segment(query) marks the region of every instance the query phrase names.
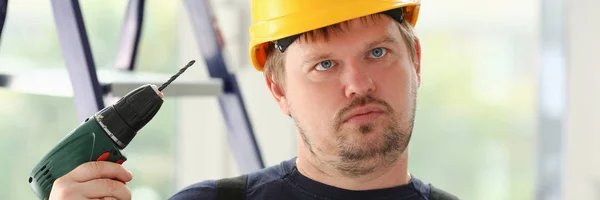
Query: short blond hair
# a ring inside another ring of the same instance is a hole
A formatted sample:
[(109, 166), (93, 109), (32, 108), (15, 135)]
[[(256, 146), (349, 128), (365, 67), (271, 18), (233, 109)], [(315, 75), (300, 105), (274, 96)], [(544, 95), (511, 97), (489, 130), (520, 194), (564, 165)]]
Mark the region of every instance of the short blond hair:
[[(285, 70), (284, 61), (285, 53), (281, 53), (277, 48), (275, 48), (273, 43), (270, 43), (267, 49), (267, 57), (263, 72), (272, 81), (283, 89), (284, 77)], [(395, 21), (407, 46), (411, 61), (414, 64), (417, 60), (416, 43), (417, 37), (410, 23), (405, 20), (401, 22)], [(332, 25), (304, 33), (300, 39), (308, 41), (314, 41), (319, 36), (323, 36), (327, 40), (331, 31), (342, 32), (349, 24), (349, 20), (344, 22)], [(384, 16), (381, 14), (376, 14), (366, 17), (362, 17), (361, 20), (364, 21)]]

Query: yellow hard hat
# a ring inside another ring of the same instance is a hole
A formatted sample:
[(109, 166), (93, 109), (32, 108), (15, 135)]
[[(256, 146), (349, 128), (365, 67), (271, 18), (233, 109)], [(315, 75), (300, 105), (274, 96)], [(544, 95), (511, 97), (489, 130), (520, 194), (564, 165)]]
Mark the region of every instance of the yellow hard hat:
[(250, 42), (249, 46), (251, 60), (256, 70), (262, 71), (267, 57), (267, 49), (269, 42), (280, 40), (306, 32), (349, 20), (369, 15), (402, 8), (400, 16), (403, 20), (407, 20), (413, 27), (417, 23), (420, 5), (420, 0), (252, 0), (251, 6), (252, 12), (252, 24), (249, 29), (250, 33)]

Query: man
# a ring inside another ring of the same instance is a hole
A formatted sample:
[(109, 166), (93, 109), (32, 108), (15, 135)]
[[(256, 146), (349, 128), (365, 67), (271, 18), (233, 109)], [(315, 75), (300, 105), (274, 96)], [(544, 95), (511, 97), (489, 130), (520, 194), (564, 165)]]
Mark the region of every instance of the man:
[[(420, 84), (420, 43), (412, 30), (418, 18), (420, 2), (416, 0), (255, 0), (252, 4), (253, 25), (250, 29), (251, 36), (250, 55), (256, 69), (264, 72), (266, 84), (283, 113), (293, 119), (297, 128), (298, 142), (298, 153), (297, 157), (268, 168), (242, 176), (233, 178), (200, 182), (183, 189), (169, 199), (175, 200), (192, 199), (206, 200), (219, 199), (284, 199), (288, 200), (303, 199), (412, 199), (457, 199), (454, 196), (421, 181), (408, 172), (408, 146), (414, 123), (417, 90)], [(119, 199), (131, 198), (129, 191), (123, 183), (101, 178), (111, 178), (126, 182), (131, 180), (131, 175), (119, 165), (111, 163), (87, 163), (101, 169), (81, 166), (57, 181), (52, 192), (53, 197), (75, 197), (98, 198), (109, 196)]]

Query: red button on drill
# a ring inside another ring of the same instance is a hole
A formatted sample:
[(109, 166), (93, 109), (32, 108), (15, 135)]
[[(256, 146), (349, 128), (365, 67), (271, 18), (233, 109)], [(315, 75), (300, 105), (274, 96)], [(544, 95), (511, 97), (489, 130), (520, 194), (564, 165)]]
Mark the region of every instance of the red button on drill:
[(120, 165), (124, 162), (124, 161), (120, 159), (120, 161), (119, 159), (116, 163)]
[(97, 159), (97, 161), (106, 161), (110, 155), (110, 152), (105, 152), (101, 154)]

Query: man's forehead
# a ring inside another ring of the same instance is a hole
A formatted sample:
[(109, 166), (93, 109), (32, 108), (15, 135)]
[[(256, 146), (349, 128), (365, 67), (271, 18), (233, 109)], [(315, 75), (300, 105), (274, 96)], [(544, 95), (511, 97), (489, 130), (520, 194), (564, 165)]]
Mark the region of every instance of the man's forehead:
[(357, 18), (344, 22), (333, 25), (328, 26), (320, 29), (306, 32), (286, 37), (276, 40), (272, 41), (273, 46), (277, 49), (282, 53), (293, 43), (301, 36), (303, 36), (305, 41), (309, 41), (317, 38), (322, 37), (327, 40), (329, 38), (329, 34), (330, 30), (334, 32), (340, 32), (344, 30), (344, 25), (349, 25), (354, 24), (351, 22), (359, 21), (363, 22), (363, 25), (371, 21), (375, 22), (383, 18), (391, 19), (398, 23), (405, 23), (404, 12), (404, 7), (401, 8), (397, 8), (366, 16)]
[[(333, 37), (339, 36), (351, 32), (361, 32), (366, 30), (375, 26), (382, 26), (387, 28), (391, 23), (395, 23), (392, 19), (385, 15), (381, 14), (375, 14), (346, 21), (332, 25), (322, 28), (310, 31), (302, 34), (295, 42), (304, 43), (320, 42), (323, 41), (327, 42)], [(381, 38), (390, 34), (387, 31), (381, 33)]]

